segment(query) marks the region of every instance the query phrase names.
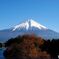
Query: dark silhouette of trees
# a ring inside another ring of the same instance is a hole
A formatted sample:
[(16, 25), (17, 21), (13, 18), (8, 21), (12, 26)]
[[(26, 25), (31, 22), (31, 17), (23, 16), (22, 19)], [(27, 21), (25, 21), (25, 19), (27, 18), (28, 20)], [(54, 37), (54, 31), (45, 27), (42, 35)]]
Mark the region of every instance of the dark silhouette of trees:
[(45, 40), (43, 45), (41, 47), (42, 51), (47, 51), (47, 53), (49, 53), (53, 59), (58, 59), (59, 51), (59, 39), (52, 39), (51, 41), (49, 40)]
[(0, 43), (0, 48), (2, 48), (2, 43)]

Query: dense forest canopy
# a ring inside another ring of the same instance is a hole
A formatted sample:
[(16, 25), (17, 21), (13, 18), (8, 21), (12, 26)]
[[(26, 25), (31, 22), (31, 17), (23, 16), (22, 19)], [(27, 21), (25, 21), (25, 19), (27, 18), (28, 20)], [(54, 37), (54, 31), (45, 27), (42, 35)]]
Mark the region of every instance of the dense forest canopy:
[(17, 36), (19, 37), (9, 39), (6, 43), (5, 41), (5, 47), (7, 47), (7, 48), (4, 52), (4, 54), (5, 58), (10, 59), (16, 58), (17, 59), (34, 59), (32, 58), (37, 59), (42, 59), (40, 58), (45, 59), (52, 59), (50, 58), (55, 59), (53, 58), (58, 59), (59, 51), (59, 39), (46, 40), (40, 37), (38, 37), (34, 35), (24, 35), (22, 36)]

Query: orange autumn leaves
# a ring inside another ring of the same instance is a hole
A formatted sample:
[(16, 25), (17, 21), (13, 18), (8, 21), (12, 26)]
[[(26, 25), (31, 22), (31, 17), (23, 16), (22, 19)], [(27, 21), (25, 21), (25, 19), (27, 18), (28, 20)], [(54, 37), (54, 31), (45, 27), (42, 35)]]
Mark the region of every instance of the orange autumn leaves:
[[(9, 58), (13, 58), (13, 56), (15, 57), (16, 56), (18, 59), (20, 59), (20, 57), (23, 59), (30, 59), (28, 58), (33, 59), (33, 58), (36, 59), (42, 59), (40, 58), (45, 59), (50, 59), (50, 55), (45, 51), (41, 51), (41, 50), (40, 46), (44, 44), (44, 40), (40, 37), (36, 37), (35, 35), (24, 35), (15, 39), (16, 41), (15, 41), (13, 46), (12, 44), (14, 43), (11, 43), (7, 49), (10, 47), (11, 48), (12, 47), (11, 51), (13, 52), (8, 51), (7, 54), (8, 59)], [(14, 56), (14, 55), (16, 52), (16, 55)], [(21, 42), (18, 42), (19, 40)], [(13, 38), (13, 40), (14, 40), (14, 39)], [(11, 42), (11, 41), (10, 40), (10, 42)], [(11, 55), (11, 56), (10, 57), (10, 55)], [(18, 41), (17, 41), (17, 40), (18, 40)]]

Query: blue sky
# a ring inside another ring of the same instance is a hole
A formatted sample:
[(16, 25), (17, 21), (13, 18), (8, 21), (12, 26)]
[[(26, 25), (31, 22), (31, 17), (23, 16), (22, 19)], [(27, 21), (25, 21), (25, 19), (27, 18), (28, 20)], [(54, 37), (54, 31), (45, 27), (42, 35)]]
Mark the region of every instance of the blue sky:
[(32, 19), (42, 24), (48, 28), (53, 30), (57, 32), (59, 32), (59, 0), (0, 0), (0, 30), (8, 28), (15, 26), (15, 25), (20, 23), (21, 22), (31, 18)]

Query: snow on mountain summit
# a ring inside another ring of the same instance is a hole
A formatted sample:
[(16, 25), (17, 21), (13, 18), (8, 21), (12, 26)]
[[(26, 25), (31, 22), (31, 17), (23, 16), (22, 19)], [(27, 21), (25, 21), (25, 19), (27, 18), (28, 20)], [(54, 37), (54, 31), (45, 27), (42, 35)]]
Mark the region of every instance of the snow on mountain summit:
[(50, 29), (48, 29), (44, 26), (39, 23), (38, 23), (35, 21), (31, 19), (28, 20), (17, 25), (13, 27), (8, 29), (0, 30), (0, 42), (4, 42), (11, 38), (14, 38), (20, 35), (29, 34), (35, 34), (37, 36), (41, 37), (45, 39), (59, 39), (59, 33), (56, 32)]
[(46, 27), (38, 23), (33, 20), (31, 20), (31, 27), (36, 27), (40, 29), (48, 29)]
[(16, 29), (26, 28), (27, 30), (29, 27), (29, 25), (27, 21), (25, 22), (15, 26), (13, 29), (14, 32)]
[(31, 19), (30, 19), (26, 21), (15, 26), (14, 25), (13, 31), (18, 30), (16, 29), (26, 28), (27, 31), (30, 27), (35, 27), (39, 29), (48, 29), (46, 27), (42, 25)]
[(14, 25), (13, 31), (17, 30), (17, 29), (21, 30), (19, 29), (25, 28), (27, 30), (30, 28), (34, 27), (40, 29), (40, 30), (43, 29), (48, 29), (46, 27), (42, 25), (31, 19), (30, 19), (26, 21), (15, 26)]

